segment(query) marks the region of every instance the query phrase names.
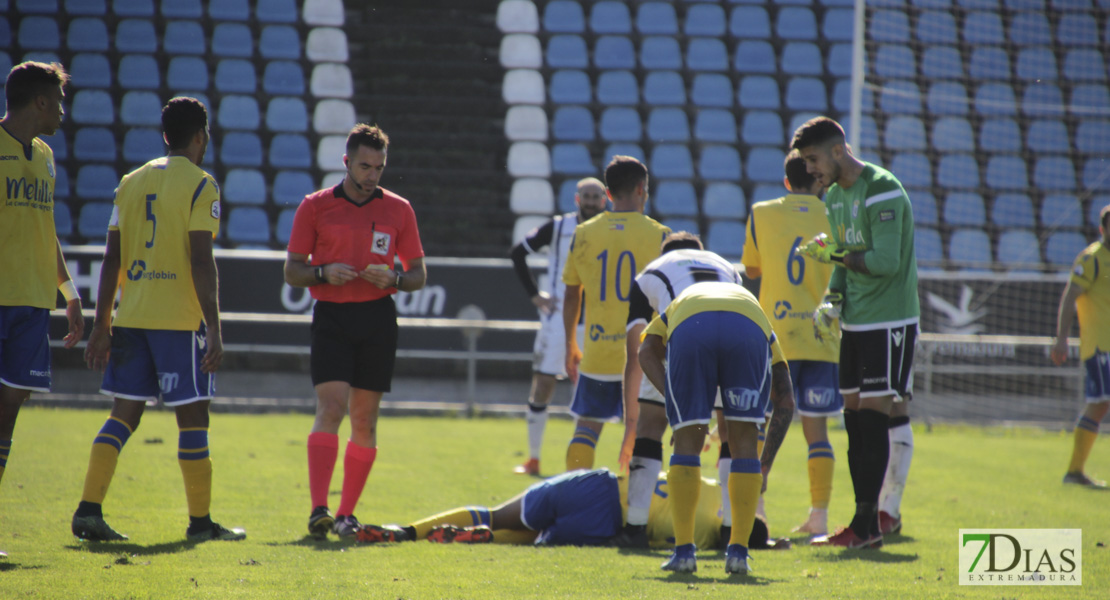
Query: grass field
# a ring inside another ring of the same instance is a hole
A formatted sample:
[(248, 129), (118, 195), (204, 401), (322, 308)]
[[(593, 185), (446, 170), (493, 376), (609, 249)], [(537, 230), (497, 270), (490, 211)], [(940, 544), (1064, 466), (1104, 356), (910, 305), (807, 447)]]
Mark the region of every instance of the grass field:
[[(916, 451), (903, 511), (906, 535), (890, 537), (882, 551), (845, 551), (799, 545), (788, 551), (755, 553), (751, 578), (725, 578), (721, 553), (702, 551), (696, 576), (674, 576), (658, 570), (667, 552), (584, 548), (438, 545), (425, 543), (367, 546), (312, 541), (304, 535), (309, 508), (304, 442), (312, 420), (306, 415), (214, 415), (211, 442), (215, 471), (212, 517), (226, 525), (246, 527), (250, 538), (238, 543), (185, 544), (186, 508), (176, 456), (176, 427), (171, 413), (151, 410), (124, 451), (104, 508), (107, 521), (132, 538), (122, 544), (77, 543), (69, 532), (69, 520), (79, 499), (91, 440), (105, 418), (105, 412), (27, 408), (20, 415), (9, 465), (0, 488), (0, 546), (11, 555), (0, 563), (0, 598), (419, 598), (819, 598), (1110, 598), (1110, 494), (1060, 485), (1071, 444), (1069, 435), (1030, 429), (987, 429), (951, 426), (916, 429)], [(380, 424), (380, 454), (356, 514), (365, 522), (404, 522), (461, 504), (496, 504), (520, 491), (532, 481), (510, 473), (526, 443), (522, 419), (383, 418)], [(971, 587), (957, 585), (959, 528), (1081, 528), (1083, 532), (1083, 587)], [(804, 441), (797, 426), (789, 433), (771, 478), (766, 500), (772, 535), (783, 536), (805, 517), (808, 501)], [(830, 524), (847, 522), (853, 506), (843, 430), (833, 430), (832, 441), (838, 457)], [(548, 475), (558, 472), (572, 424), (555, 419), (549, 424), (544, 465)], [(1110, 477), (1110, 441), (1103, 439), (1095, 448), (1088, 471)], [(599, 466), (615, 466), (617, 434), (611, 427), (599, 443)], [(715, 476), (712, 454), (703, 456), (707, 476)], [(338, 504), (339, 473), (333, 482), (333, 507)]]

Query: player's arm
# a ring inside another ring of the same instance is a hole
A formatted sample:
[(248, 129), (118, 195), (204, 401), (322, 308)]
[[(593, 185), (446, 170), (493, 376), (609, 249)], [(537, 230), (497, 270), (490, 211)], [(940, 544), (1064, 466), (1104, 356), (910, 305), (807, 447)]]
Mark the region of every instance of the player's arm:
[(194, 287), (205, 320), (206, 332), (206, 351), (201, 363), (201, 370), (206, 373), (215, 372), (219, 367), (223, 353), (221, 327), (218, 300), (218, 274), (213, 252), (213, 236), (211, 231), (205, 230), (189, 231), (190, 251), (190, 264)]
[(747, 229), (741, 261), (745, 269), (745, 274), (752, 280), (761, 278), (762, 273), (760, 256), (756, 237), (755, 226), (755, 212), (754, 208), (749, 217), (745, 228)]
[(565, 365), (568, 376), (572, 382), (576, 382), (578, 377), (578, 366), (581, 361), (582, 355), (577, 343), (577, 326), (580, 316), (582, 301), (582, 286), (577, 284), (566, 284), (565, 289), (562, 315), (563, 319), (565, 338)]
[(66, 265), (60, 242), (56, 236), (57, 283), (66, 301), (66, 315), (69, 329), (67, 335), (63, 338), (64, 348), (71, 348), (82, 339), (84, 330), (84, 318), (82, 312), (81, 298), (71, 278)]
[(534, 306), (545, 314), (551, 314), (555, 306), (555, 300), (546, 292), (539, 290), (536, 280), (526, 261), (526, 256), (550, 244), (553, 238), (555, 220), (551, 220), (539, 227), (535, 228), (530, 232), (519, 242), (513, 246), (510, 252), (510, 257), (514, 267), (514, 271), (532, 302)]
[(666, 347), (662, 336), (650, 332), (644, 338), (639, 348), (638, 359), (643, 372), (651, 383), (659, 389), (666, 389), (666, 378), (664, 362)]
[(358, 277), (358, 273), (350, 265), (343, 263), (332, 263), (314, 266), (310, 264), (308, 255), (291, 252), (287, 252), (287, 256), (284, 266), (284, 276), (285, 282), (294, 287), (307, 287), (320, 284), (342, 285)]
[(1061, 296), (1058, 310), (1055, 342), (1051, 350), (1051, 360), (1057, 365), (1063, 365), (1066, 361), (1068, 336), (1074, 323), (1076, 315), (1076, 301), (1086, 290), (1069, 279)]
[(109, 229), (107, 236), (100, 274), (94, 321), (85, 351), (85, 359), (89, 368), (101, 371), (106, 367), (110, 353), (112, 316), (118, 285), (120, 270), (120, 235), (118, 230)]
[(763, 452), (761, 459), (761, 468), (763, 476), (763, 490), (766, 490), (768, 476), (778, 451), (782, 444), (793, 417), (795, 405), (794, 394), (787, 361), (783, 360), (772, 365), (771, 399), (773, 410), (767, 430)]
[(417, 257), (406, 261), (402, 261), (403, 272), (394, 274), (397, 278), (395, 282), (395, 287), (400, 291), (410, 292), (422, 289), (426, 285), (427, 272), (423, 257)]

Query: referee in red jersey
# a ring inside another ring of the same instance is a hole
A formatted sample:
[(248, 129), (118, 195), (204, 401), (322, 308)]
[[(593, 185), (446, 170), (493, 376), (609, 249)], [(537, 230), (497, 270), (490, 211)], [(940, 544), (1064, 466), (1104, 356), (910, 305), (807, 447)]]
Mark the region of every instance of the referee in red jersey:
[[(415, 215), (408, 200), (378, 186), (387, 161), (388, 136), (378, 127), (358, 123), (348, 135), (344, 160), (347, 173), (340, 184), (305, 197), (295, 214), (284, 270), (285, 281), (292, 286), (307, 287), (316, 301), (311, 329), (311, 374), (317, 398), (316, 417), (307, 443), (310, 491), (313, 509), (308, 524), (310, 533), (321, 539), (330, 531), (341, 537), (353, 537), (361, 526), (353, 514), (376, 456), (376, 426), (382, 394), (391, 390), (398, 331), (393, 294), (399, 291), (416, 291), (425, 286), (426, 272)], [(344, 454), (344, 475), (340, 505), (334, 518), (328, 507), (328, 491), (338, 454), (338, 429), (349, 408), (352, 432)], [(399, 258), (404, 270), (395, 268), (395, 259)]]

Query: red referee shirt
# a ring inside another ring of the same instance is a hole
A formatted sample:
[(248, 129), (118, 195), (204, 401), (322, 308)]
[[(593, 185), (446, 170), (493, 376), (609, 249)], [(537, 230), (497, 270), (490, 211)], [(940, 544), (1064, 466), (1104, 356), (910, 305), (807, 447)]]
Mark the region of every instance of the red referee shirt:
[[(339, 262), (360, 270), (371, 264), (382, 264), (392, 269), (398, 257), (407, 271), (410, 260), (424, 256), (414, 213), (409, 201), (379, 186), (368, 202), (360, 206), (347, 197), (341, 183), (332, 188), (321, 190), (306, 197), (297, 209), (287, 250), (292, 253), (309, 255), (313, 266)], [(310, 293), (316, 300), (341, 303), (371, 301), (396, 293), (394, 288), (381, 289), (361, 279), (355, 279), (341, 286), (324, 284), (310, 286)]]

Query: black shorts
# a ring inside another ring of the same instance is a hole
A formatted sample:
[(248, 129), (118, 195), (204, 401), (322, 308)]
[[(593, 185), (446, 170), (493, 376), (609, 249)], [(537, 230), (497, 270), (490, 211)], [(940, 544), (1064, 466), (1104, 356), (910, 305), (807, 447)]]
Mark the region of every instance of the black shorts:
[(841, 342), (839, 372), (839, 386), (842, 394), (859, 393), (861, 397), (876, 397), (895, 395), (905, 400), (911, 399), (913, 383), (913, 361), (918, 325), (915, 323), (864, 331), (843, 331)]
[(389, 392), (394, 368), (398, 334), (395, 304), (391, 295), (377, 300), (357, 303), (316, 302), (311, 329), (311, 355), (310, 366), (313, 385), (331, 381), (345, 381), (353, 387), (370, 391)]

